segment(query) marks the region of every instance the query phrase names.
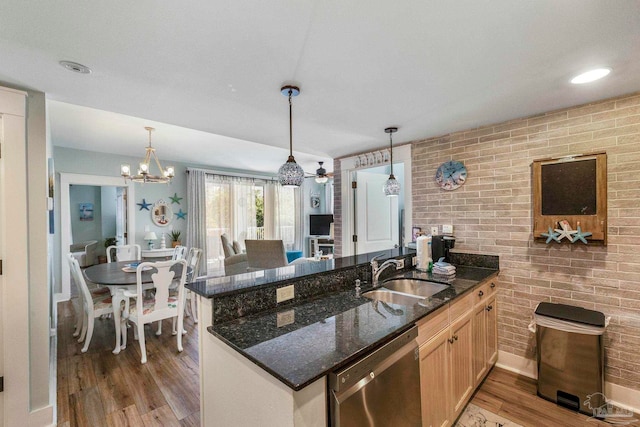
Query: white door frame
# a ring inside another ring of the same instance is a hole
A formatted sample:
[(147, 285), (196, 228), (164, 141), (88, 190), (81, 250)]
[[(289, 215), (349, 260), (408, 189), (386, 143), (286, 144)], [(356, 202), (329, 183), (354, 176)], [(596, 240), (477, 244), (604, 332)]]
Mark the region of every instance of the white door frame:
[(127, 237), (135, 236), (135, 200), (135, 190), (134, 183), (130, 181), (125, 184), (122, 177), (116, 177), (67, 173), (60, 173), (60, 236), (61, 292), (56, 295), (56, 301), (67, 301), (70, 297), (70, 269), (65, 256), (69, 251), (71, 243), (71, 222), (70, 185), (106, 186), (123, 187), (127, 187)]
[[(360, 156), (352, 156), (340, 160), (341, 187), (342, 225), (342, 251), (341, 256), (348, 256), (353, 255), (353, 250), (352, 237), (354, 233), (353, 212), (354, 201), (353, 196), (353, 191), (351, 187), (352, 173), (359, 170), (366, 170), (368, 168), (356, 167), (356, 161)], [(404, 163), (404, 182), (401, 190), (404, 194), (405, 225), (404, 236), (404, 242), (411, 242), (411, 230), (413, 222), (412, 209), (412, 173), (411, 144), (406, 144), (393, 148), (394, 164), (400, 163)], [(381, 166), (380, 164), (376, 164), (369, 167), (373, 168)]]

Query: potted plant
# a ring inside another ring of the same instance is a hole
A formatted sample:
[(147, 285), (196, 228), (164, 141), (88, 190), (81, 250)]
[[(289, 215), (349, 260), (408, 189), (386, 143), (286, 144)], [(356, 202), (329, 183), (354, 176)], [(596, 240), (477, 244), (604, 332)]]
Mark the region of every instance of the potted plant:
[[(105, 249), (106, 250), (109, 246), (113, 246), (117, 245), (117, 241), (116, 237), (112, 237), (105, 239), (104, 245)], [(106, 255), (104, 256), (100, 256), (98, 257), (99, 263), (106, 263), (107, 259)], [(115, 256), (112, 249), (112, 260)]]
[(181, 233), (181, 231), (177, 230), (173, 230), (170, 232), (170, 236), (172, 241), (172, 247), (174, 248), (177, 246), (181, 245), (180, 237)]

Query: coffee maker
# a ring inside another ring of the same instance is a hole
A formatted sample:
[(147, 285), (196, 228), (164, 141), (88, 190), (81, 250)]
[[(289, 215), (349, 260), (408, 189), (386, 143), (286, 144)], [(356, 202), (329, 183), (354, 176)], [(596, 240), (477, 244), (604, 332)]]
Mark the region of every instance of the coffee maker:
[(455, 237), (447, 235), (433, 235), (432, 238), (432, 258), (434, 262), (439, 261), (443, 256), (445, 262), (450, 262), (449, 255), (450, 249), (453, 249), (455, 245)]

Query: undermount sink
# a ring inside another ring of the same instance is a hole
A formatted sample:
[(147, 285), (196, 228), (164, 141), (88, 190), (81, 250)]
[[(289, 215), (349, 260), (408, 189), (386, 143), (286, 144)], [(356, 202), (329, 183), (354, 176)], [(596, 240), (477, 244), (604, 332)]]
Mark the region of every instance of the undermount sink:
[(426, 298), (436, 294), (450, 287), (447, 285), (428, 281), (406, 278), (398, 278), (396, 279), (389, 279), (383, 282), (382, 286), (389, 290), (422, 298)]
[(425, 298), (412, 295), (410, 295), (389, 290), (385, 289), (377, 289), (375, 290), (369, 291), (362, 294), (362, 296), (372, 300), (401, 305), (411, 306), (423, 300)]
[(381, 288), (366, 292), (362, 295), (367, 298), (378, 301), (409, 306), (419, 303), (429, 297), (450, 287), (443, 284), (421, 280), (404, 278), (390, 279), (384, 282)]

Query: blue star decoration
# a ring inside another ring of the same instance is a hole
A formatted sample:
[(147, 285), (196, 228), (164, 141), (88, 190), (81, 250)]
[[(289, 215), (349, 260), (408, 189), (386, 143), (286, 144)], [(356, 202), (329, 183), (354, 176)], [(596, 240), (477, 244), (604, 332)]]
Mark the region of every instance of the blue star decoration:
[(548, 244), (553, 240), (557, 241), (555, 242), (560, 242), (560, 240), (558, 237), (560, 234), (556, 232), (550, 227), (548, 227), (548, 232), (546, 233), (541, 233), (541, 236), (546, 237), (547, 237), (546, 244)]
[(184, 199), (180, 197), (178, 197), (177, 193), (174, 193), (174, 196), (170, 196), (171, 201), (172, 205), (173, 203), (180, 204), (180, 200)]
[(580, 240), (584, 243), (587, 244), (586, 236), (587, 238), (593, 234), (590, 232), (584, 232), (582, 231), (580, 226), (577, 226), (577, 231), (574, 235), (572, 243), (574, 243)]
[(182, 211), (182, 209), (181, 209), (175, 214), (177, 217), (177, 219), (181, 219), (185, 220), (186, 218), (187, 213)]
[(142, 203), (137, 203), (137, 205), (141, 208), (138, 210), (142, 211), (143, 209), (148, 211), (150, 210), (149, 208), (151, 205), (151, 203), (146, 203), (146, 201), (143, 197)]

